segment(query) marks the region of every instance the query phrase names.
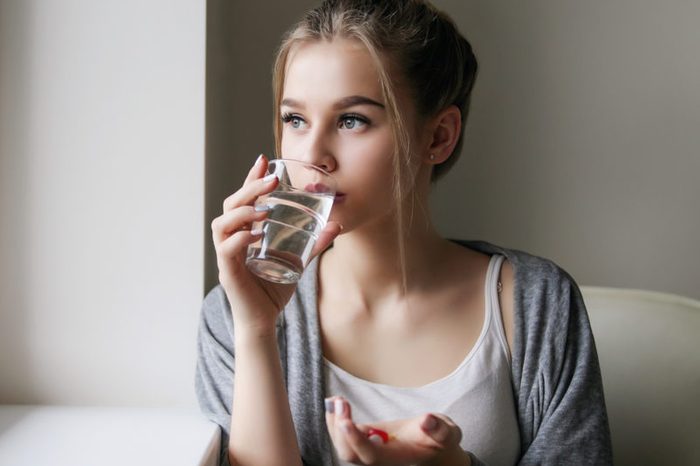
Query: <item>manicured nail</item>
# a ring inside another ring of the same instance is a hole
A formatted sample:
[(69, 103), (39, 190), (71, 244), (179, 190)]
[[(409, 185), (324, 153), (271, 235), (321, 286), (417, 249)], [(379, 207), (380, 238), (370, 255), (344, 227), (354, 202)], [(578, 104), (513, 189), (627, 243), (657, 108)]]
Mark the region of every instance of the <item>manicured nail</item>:
[(437, 426), (437, 419), (432, 415), (428, 415), (424, 421), (422, 423), (422, 428), (426, 430), (427, 431), (433, 431)]
[(342, 416), (345, 412), (345, 407), (343, 402), (341, 399), (337, 399), (336, 401), (335, 399), (335, 413)]
[(272, 211), (272, 206), (265, 204), (259, 204), (254, 207), (255, 212), (269, 212), (271, 209)]
[(259, 165), (261, 162), (264, 156), (263, 154), (259, 154), (259, 155), (256, 160), (254, 165)]
[(263, 230), (259, 228), (255, 229), (252, 229), (250, 232), (251, 235), (256, 236), (260, 236), (263, 234)]
[(263, 182), (266, 183), (268, 183), (277, 178), (278, 177), (274, 174), (269, 174), (263, 178)]
[(333, 414), (334, 412), (334, 401), (331, 399), (327, 398), (326, 400), (325, 398), (325, 409), (326, 413)]

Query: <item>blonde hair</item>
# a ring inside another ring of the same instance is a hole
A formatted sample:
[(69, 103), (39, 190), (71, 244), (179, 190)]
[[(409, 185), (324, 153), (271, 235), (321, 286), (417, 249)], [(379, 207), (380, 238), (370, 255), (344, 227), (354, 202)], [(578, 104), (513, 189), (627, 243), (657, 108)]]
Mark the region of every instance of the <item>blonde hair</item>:
[(293, 47), (298, 44), (340, 38), (360, 41), (367, 49), (376, 66), (394, 139), (394, 195), (397, 205), (397, 217), (401, 266), (405, 278), (405, 263), (403, 222), (405, 214), (401, 206), (409, 192), (409, 182), (415, 178), (415, 169), (411, 162), (410, 132), (399, 110), (396, 89), (398, 85), (404, 86), (411, 96), (419, 118), (428, 118), (454, 104), (461, 112), (462, 132), (451, 156), (441, 164), (434, 166), (431, 178), (434, 182), (453, 166), (461, 152), (465, 124), (469, 109), (470, 97), (477, 71), (477, 63), (470, 44), (459, 32), (450, 18), (425, 0), (325, 0), (322, 4), (308, 12), (285, 36), (278, 51), (273, 70), (274, 114), (274, 131), (277, 154), (280, 154), (282, 126), (280, 116), (280, 106), (288, 57)]

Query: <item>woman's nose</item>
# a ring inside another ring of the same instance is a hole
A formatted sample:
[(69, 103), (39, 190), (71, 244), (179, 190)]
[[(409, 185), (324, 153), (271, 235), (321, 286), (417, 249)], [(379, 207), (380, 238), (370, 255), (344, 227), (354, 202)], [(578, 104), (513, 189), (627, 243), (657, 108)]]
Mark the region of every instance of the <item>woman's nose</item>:
[(318, 159), (313, 159), (310, 163), (320, 168), (329, 173), (335, 171), (337, 164), (335, 158), (330, 155), (326, 155)]
[(304, 157), (304, 161), (312, 164), (328, 172), (332, 172), (336, 170), (337, 166), (337, 161), (334, 155), (331, 142), (328, 137), (321, 134), (317, 134), (313, 136)]

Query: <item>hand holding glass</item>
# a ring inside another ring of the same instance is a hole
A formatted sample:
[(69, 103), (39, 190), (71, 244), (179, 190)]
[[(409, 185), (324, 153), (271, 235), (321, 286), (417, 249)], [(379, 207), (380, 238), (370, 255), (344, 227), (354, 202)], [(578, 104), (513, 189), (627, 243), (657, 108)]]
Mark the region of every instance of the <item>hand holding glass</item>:
[(274, 174), (280, 180), (275, 190), (257, 200), (256, 205), (265, 204), (271, 209), (267, 217), (260, 222), (255, 222), (251, 228), (262, 230), (263, 234), (259, 240), (248, 247), (246, 263), (249, 270), (265, 280), (277, 283), (290, 284), (298, 281), (309, 260), (318, 236), (327, 223), (334, 199), (336, 188), (335, 180), (325, 171), (311, 164), (291, 159), (272, 159), (268, 165), (267, 174)]

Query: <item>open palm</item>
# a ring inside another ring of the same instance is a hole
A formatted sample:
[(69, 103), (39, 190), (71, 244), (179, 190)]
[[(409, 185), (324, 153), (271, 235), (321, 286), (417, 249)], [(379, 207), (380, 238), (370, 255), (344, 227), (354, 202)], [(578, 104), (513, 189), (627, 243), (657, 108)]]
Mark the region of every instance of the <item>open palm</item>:
[[(350, 404), (340, 396), (327, 400), (326, 421), (331, 438), (340, 458), (355, 464), (397, 466), (419, 465), (423, 466), (451, 464), (453, 460), (457, 464), (470, 465), (468, 454), (462, 451), (459, 445), (462, 436), (460, 428), (454, 424), (450, 418), (444, 415), (432, 413), (406, 419), (374, 422), (370, 425), (353, 423)], [(372, 429), (378, 429), (388, 434), (388, 440), (384, 442), (379, 436), (370, 436)]]

